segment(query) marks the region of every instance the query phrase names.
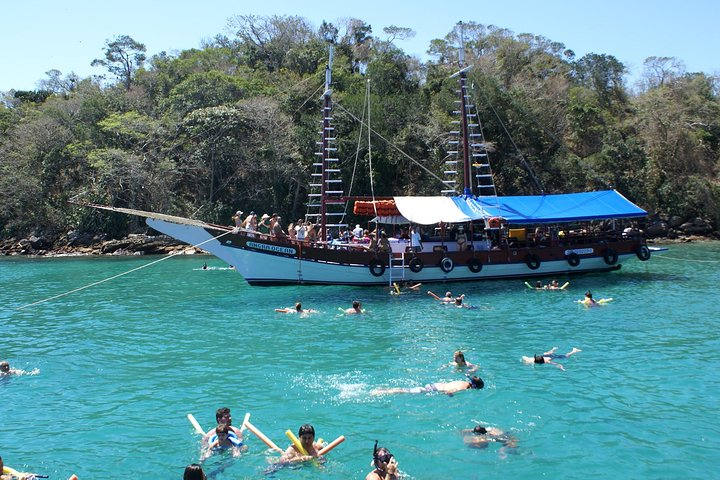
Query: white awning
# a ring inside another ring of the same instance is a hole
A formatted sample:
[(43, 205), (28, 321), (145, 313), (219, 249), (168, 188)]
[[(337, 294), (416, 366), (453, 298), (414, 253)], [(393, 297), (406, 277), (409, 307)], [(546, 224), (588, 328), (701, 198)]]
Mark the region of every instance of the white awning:
[(412, 197), (407, 196), (403, 197), (394, 197), (396, 205), (401, 214), (411, 222), (416, 224), (427, 225), (433, 225), (441, 222), (448, 223), (458, 223), (472, 221), (473, 217), (469, 216), (460, 209), (453, 198), (444, 196)]

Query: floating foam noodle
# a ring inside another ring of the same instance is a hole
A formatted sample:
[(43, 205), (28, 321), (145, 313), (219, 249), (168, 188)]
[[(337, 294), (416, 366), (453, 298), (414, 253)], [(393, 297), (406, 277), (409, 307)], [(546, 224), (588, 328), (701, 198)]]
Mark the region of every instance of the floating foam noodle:
[(291, 430), (287, 430), (285, 433), (297, 450), (304, 455), (308, 455), (307, 451), (304, 448), (299, 440), (293, 433)]

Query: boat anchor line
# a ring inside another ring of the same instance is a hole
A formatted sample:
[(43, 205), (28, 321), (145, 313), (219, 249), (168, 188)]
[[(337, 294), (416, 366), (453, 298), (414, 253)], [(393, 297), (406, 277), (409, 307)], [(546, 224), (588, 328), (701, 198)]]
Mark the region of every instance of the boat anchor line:
[[(164, 257), (146, 264), (107, 278), (72, 290), (25, 305), (16, 308), (16, 310), (20, 310), (60, 298), (71, 294), (109, 281), (145, 268), (181, 254), (180, 252), (173, 252)], [(194, 245), (190, 248), (197, 248), (207, 243), (218, 239), (228, 234), (232, 233), (232, 229), (219, 235)]]

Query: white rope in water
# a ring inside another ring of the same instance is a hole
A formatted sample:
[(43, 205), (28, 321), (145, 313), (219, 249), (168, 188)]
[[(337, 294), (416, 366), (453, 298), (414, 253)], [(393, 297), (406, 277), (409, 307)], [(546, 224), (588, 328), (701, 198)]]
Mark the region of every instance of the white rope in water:
[[(15, 308), (16, 310), (20, 310), (66, 296), (71, 294), (109, 281), (142, 269), (166, 260), (180, 254), (179, 252), (174, 252), (167, 256), (144, 265), (99, 281), (77, 288), (67, 292)], [(233, 232), (231, 230), (212, 238), (192, 246), (192, 248), (198, 247), (204, 244), (222, 237)]]

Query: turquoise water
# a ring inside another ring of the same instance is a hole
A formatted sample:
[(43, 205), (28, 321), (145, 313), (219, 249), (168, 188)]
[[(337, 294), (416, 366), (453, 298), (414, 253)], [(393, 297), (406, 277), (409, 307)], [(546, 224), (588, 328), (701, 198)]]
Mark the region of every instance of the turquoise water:
[[(720, 385), (717, 287), (720, 283), (720, 242), (673, 246), (664, 257), (625, 265), (619, 273), (572, 278), (567, 292), (534, 292), (518, 281), (501, 281), (449, 286), (479, 308), (471, 310), (440, 306), (423, 292), (393, 297), (381, 288), (327, 287), (249, 287), (235, 271), (198, 269), (206, 259), (211, 268), (225, 266), (213, 257), (177, 257), (89, 289), (20, 311), (16, 308), (150, 263), (154, 258), (0, 259), (0, 358), (23, 370), (39, 369), (39, 374), (0, 379), (0, 453), (7, 465), (64, 479), (76, 472), (81, 480), (103, 478), (181, 478), (184, 466), (199, 459), (199, 441), (185, 415), (192, 412), (206, 429), (213, 425), (215, 408), (229, 405), (237, 425), (248, 411), (254, 424), (283, 448), (289, 444), (284, 432), (312, 422), (319, 436), (329, 441), (343, 434), (348, 439), (328, 455), (327, 463), (264, 473), (273, 457), (253, 435), (248, 439), (249, 451), (238, 460), (214, 456), (205, 467), (217, 479), (363, 479), (368, 471), (375, 439), (394, 453), (402, 470), (412, 479), (547, 478), (711, 478), (720, 470)], [(420, 385), (463, 378), (443, 365), (457, 348), (465, 351), (468, 361), (479, 364), (487, 388), (453, 395), (369, 396), (374, 387)], [(459, 431), (480, 422), (496, 426), (519, 438), (518, 450), (505, 456), (495, 444), (484, 450), (465, 448)], [(566, 369), (522, 365), (520, 358), (555, 346), (563, 353), (576, 346), (584, 351), (562, 362)], [(596, 298), (611, 297), (615, 300), (603, 308), (586, 309), (573, 302), (591, 288)], [(292, 305), (296, 300), (321, 312), (304, 317), (274, 313), (274, 308)], [(359, 317), (339, 314), (354, 299), (361, 300), (368, 313)], [(442, 295), (448, 286), (425, 286)]]

